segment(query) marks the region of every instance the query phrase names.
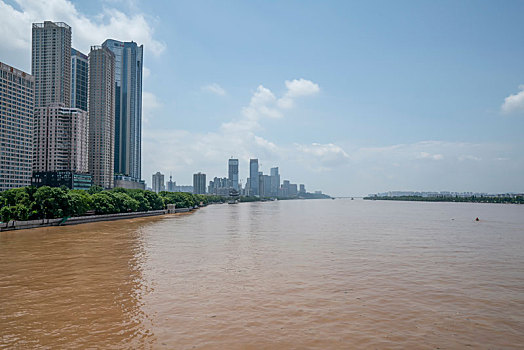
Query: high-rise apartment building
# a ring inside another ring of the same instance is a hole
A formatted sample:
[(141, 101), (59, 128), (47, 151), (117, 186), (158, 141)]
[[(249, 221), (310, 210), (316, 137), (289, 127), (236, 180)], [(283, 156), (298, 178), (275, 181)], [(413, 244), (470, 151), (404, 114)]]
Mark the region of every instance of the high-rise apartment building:
[(142, 117), (142, 79), (143, 45), (139, 46), (134, 42), (124, 42), (108, 39), (101, 46), (114, 52), (115, 58), (115, 147), (114, 166), (115, 174), (119, 174), (128, 176), (135, 181), (141, 180), (141, 139)]
[(70, 107), (71, 93), (71, 27), (64, 23), (58, 22), (45, 21), (44, 23), (33, 23), (32, 28), (32, 74), (35, 79), (35, 107), (45, 107), (52, 103), (61, 103), (66, 107)]
[(71, 50), (71, 107), (78, 108), (87, 112), (88, 102), (88, 56), (73, 48)]
[(239, 161), (240, 160), (231, 158), (228, 162), (228, 179), (233, 189), (237, 191), (239, 190)]
[(33, 167), (33, 173), (42, 172), (69, 171), (79, 173), (88, 173), (88, 152), (89, 120), (87, 112), (80, 109), (66, 107), (62, 104), (56, 103), (43, 107), (39, 107), (35, 108)]
[(193, 175), (193, 193), (196, 194), (206, 194), (206, 174), (200, 173), (200, 172)]
[(93, 184), (106, 188), (112, 188), (114, 184), (114, 174), (115, 112), (115, 57), (112, 51), (106, 48), (99, 46), (93, 46), (88, 57), (89, 63), (88, 110), (89, 110), (89, 171), (93, 178)]
[(250, 195), (259, 195), (259, 168), (258, 159), (250, 159), (250, 187), (249, 185), (250, 191)]
[(165, 191), (165, 188), (164, 175), (159, 172), (158, 172), (152, 175), (152, 188), (154, 192), (158, 193), (162, 191)]
[(30, 185), (33, 159), (33, 120), (34, 98), (34, 79), (31, 75), (0, 62), (0, 184), (0, 191)]

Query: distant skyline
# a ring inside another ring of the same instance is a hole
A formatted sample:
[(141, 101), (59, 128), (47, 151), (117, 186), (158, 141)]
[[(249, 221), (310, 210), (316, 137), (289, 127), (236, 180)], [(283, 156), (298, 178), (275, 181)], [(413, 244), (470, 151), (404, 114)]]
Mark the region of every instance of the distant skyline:
[(306, 184), (309, 191), (319, 189), (331, 195), (359, 195), (396, 190), (419, 191), (524, 192), (524, 32), (522, 28), (523, 1), (503, 1), (315, 1), (183, 1), (171, 2), (128, 0), (72, 1), (0, 0), (0, 61), (30, 73), (31, 67), (31, 23), (47, 20), (64, 22), (71, 26), (73, 47), (88, 55), (90, 45), (100, 45), (107, 39), (136, 42), (144, 47), (142, 178), (150, 184), (152, 173), (172, 174), (177, 184), (191, 184), (193, 174), (201, 171), (211, 177), (227, 177), (229, 157), (239, 158), (239, 178), (245, 181), (249, 174), (249, 158), (258, 158), (260, 170), (268, 174), (271, 167), (279, 166), (282, 178)]

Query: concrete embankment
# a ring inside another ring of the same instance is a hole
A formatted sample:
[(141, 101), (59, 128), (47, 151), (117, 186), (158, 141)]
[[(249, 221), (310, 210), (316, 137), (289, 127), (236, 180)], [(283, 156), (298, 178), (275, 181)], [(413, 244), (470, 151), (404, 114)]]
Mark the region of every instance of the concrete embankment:
[(96, 215), (73, 217), (67, 219), (63, 218), (53, 219), (44, 219), (24, 221), (18, 221), (0, 222), (0, 232), (5, 231), (17, 230), (34, 228), (52, 226), (72, 225), (86, 223), (102, 221), (110, 221), (135, 218), (142, 217), (155, 216), (169, 214), (190, 212), (196, 208), (177, 208), (175, 209), (125, 213), (112, 214)]

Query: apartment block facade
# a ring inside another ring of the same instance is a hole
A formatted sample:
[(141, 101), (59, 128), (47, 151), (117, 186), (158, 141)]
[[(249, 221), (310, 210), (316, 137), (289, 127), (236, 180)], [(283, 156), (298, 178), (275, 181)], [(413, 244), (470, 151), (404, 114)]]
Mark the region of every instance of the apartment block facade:
[(35, 108), (33, 167), (34, 172), (70, 171), (76, 173), (88, 173), (88, 151), (89, 119), (86, 111), (76, 108), (69, 108), (59, 103), (51, 104), (46, 107), (39, 107)]
[(33, 159), (33, 119), (34, 99), (34, 77), (20, 70), (0, 62), (0, 191), (30, 185)]
[(45, 21), (44, 23), (33, 23), (32, 28), (32, 67), (31, 72), (35, 79), (35, 107), (44, 107), (52, 103), (60, 103), (67, 107), (71, 107), (71, 40), (72, 34), (71, 27), (64, 23), (58, 22)]
[(89, 63), (89, 85), (88, 89), (89, 113), (89, 171), (93, 178), (93, 184), (105, 188), (114, 188), (114, 155), (115, 121), (115, 56), (109, 49), (99, 46), (93, 46), (88, 57)]

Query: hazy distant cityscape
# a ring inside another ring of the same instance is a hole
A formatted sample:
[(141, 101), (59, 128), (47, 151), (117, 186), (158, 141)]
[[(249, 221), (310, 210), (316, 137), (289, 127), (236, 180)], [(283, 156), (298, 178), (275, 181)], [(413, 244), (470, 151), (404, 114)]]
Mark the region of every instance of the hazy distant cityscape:
[[(164, 191), (171, 192), (188, 192), (198, 194), (206, 194), (224, 196), (237, 195), (250, 197), (273, 198), (280, 197), (289, 198), (306, 195), (307, 193), (305, 184), (301, 184), (291, 183), (289, 179), (281, 181), (281, 176), (279, 172), (279, 167), (274, 167), (270, 169), (270, 174), (264, 174), (260, 169), (258, 159), (250, 159), (249, 164), (249, 176), (243, 186), (241, 178), (239, 180), (239, 169), (240, 163), (238, 159), (232, 158), (228, 160), (227, 167), (228, 177), (215, 177), (207, 183), (206, 181), (207, 175), (200, 172), (193, 174), (193, 185), (177, 185), (170, 174), (169, 181), (165, 182), (165, 175), (159, 172), (152, 175), (152, 188), (147, 188), (157, 193)], [(322, 191), (316, 190), (313, 194), (321, 195)]]
[(467, 192), (460, 192), (442, 191), (438, 192), (408, 191), (388, 191), (388, 192), (369, 194), (368, 197), (399, 197), (406, 196), (431, 197), (436, 197), (440, 196), (443, 197), (447, 196), (466, 197), (478, 196), (503, 197), (521, 196), (524, 194), (518, 193), (489, 193)]

